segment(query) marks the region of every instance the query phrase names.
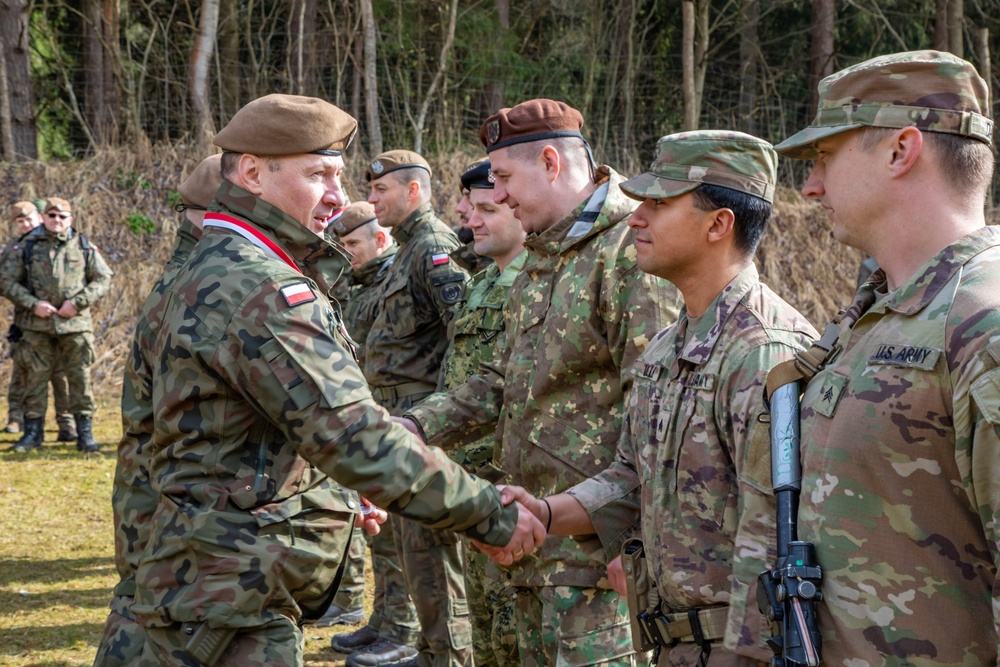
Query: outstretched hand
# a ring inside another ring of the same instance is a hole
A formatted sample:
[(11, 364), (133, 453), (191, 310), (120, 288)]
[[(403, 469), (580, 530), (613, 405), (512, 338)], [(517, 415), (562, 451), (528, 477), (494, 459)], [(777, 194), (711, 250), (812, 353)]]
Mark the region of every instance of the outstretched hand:
[(363, 529), (367, 535), (372, 536), (379, 534), (381, 524), (385, 523), (388, 517), (387, 512), (383, 509), (376, 506), (362, 496), (361, 498), (362, 512), (355, 516), (355, 526)]
[(500, 565), (511, 565), (536, 549), (543, 543), (546, 535), (544, 527), (537, 517), (522, 504), (517, 503), (518, 514), (517, 525), (513, 535), (507, 545), (499, 547), (472, 540), (477, 549), (484, 553)]

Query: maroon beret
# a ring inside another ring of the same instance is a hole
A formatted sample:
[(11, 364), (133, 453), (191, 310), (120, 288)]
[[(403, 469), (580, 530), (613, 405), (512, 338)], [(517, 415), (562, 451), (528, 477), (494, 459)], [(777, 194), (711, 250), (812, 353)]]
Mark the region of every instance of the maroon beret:
[(512, 108), (505, 108), (488, 118), (481, 127), (479, 136), (488, 153), (494, 150), (515, 144), (562, 137), (583, 137), (580, 131), (583, 125), (582, 113), (564, 103), (547, 99), (536, 99), (519, 104)]

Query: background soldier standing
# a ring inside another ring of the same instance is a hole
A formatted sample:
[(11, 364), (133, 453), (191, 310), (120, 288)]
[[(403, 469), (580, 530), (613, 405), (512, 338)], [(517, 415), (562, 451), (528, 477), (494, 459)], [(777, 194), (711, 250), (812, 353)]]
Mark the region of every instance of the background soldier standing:
[(52, 197), (46, 203), (43, 224), (25, 236), (5, 253), (0, 270), (0, 292), (21, 309), (22, 337), (16, 348), (18, 363), (25, 369), (25, 391), (24, 395), (25, 431), (13, 449), (24, 452), (42, 444), (48, 385), (58, 360), (62, 363), (69, 390), (69, 411), (73, 414), (77, 433), (77, 448), (84, 452), (95, 452), (99, 449), (93, 438), (91, 422), (95, 407), (89, 370), (94, 361), (92, 322), (89, 307), (107, 292), (113, 274), (96, 247), (72, 227), (73, 218), (69, 201)]
[[(396, 150), (380, 154), (368, 166), (365, 174), (371, 188), (368, 200), (373, 206), (380, 225), (390, 228), (400, 248), (381, 288), (382, 303), (366, 342), (365, 373), (377, 401), (395, 417), (434, 391), (438, 381), (442, 356), (447, 346), (447, 327), (463, 299), (468, 274), (449, 258), (460, 245), (455, 235), (431, 210), (431, 169), (423, 157), (410, 151)], [(389, 664), (413, 657), (420, 667), (469, 667), (472, 663), (471, 638), (460, 545), (456, 534), (423, 528), (414, 523), (392, 518), (396, 545), (407, 588), (419, 621), (416, 655), (388, 640), (382, 630), (380, 642), (347, 658), (351, 667)]]
[(168, 290), (201, 235), (202, 220), (221, 182), (220, 155), (214, 155), (202, 161), (178, 188), (182, 202), (177, 208), (185, 215), (177, 231), (173, 251), (159, 280), (154, 285), (141, 308), (123, 378), (122, 405), (124, 432), (119, 443), (112, 495), (115, 535), (115, 562), (120, 581), (115, 586), (103, 635), (96, 654), (95, 667), (130, 667), (142, 655), (144, 631), (130, 611), (135, 595), (135, 573), (148, 540), (151, 522), (158, 500), (148, 477), (154, 423), (152, 384), (156, 333), (160, 327)]
[[(606, 468), (613, 458), (625, 410), (624, 399), (631, 385), (629, 368), (651, 338), (677, 317), (677, 292), (672, 286), (638, 270), (632, 234), (625, 221), (635, 206), (618, 188), (622, 178), (605, 165), (594, 170), (581, 130), (584, 121), (578, 111), (553, 100), (532, 100), (490, 116), (479, 135), (489, 154), (495, 182), (494, 201), (509, 205), (527, 233), (527, 258), (510, 291), (504, 341), (498, 345), (498, 354), (462, 387), (433, 397), (408, 412), (431, 444), (466, 444), (495, 431), (501, 447), (501, 462), (510, 482), (542, 495), (558, 493)], [(599, 541), (567, 538), (547, 540), (537, 555), (504, 573), (517, 591), (517, 617), (520, 660), (523, 665), (588, 664), (631, 665), (635, 662), (625, 600), (609, 586), (605, 568), (607, 560)]]
[(836, 240), (870, 254), (880, 265), (836, 321), (826, 366), (809, 381), (801, 400), (802, 490), (798, 520), (799, 539), (814, 542), (823, 577), (819, 615), (824, 665), (996, 665), (1000, 632), (1000, 589), (997, 585), (1000, 497), (1000, 228), (985, 226), (984, 204), (994, 168), (988, 86), (969, 63), (948, 53), (919, 51), (881, 56), (837, 72), (819, 83), (819, 109), (812, 125), (775, 146), (780, 155), (816, 161), (801, 191), (828, 211)]

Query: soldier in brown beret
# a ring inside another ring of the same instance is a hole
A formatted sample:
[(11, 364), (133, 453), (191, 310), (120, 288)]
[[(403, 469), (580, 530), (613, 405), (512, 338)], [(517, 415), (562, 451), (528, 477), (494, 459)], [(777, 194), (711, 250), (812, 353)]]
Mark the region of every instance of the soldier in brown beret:
[(331, 603), (355, 522), (376, 533), (386, 514), (376, 507), (363, 515), (357, 491), (409, 518), (462, 532), (517, 550), (530, 550), (542, 534), (537, 519), (520, 509), (500, 506), (497, 489), (464, 473), (442, 454), (418, 443), (375, 402), (357, 364), (339, 312), (325, 295), (349, 265), (346, 256), (323, 234), (333, 213), (344, 205), (342, 153), (356, 132), (356, 120), (322, 99), (270, 94), (243, 107), (217, 136), (223, 178), (203, 222), (203, 236), (176, 274), (159, 310), (149, 390), (156, 422), (150, 442), (149, 484), (156, 503), (147, 543), (136, 563), (135, 602), (129, 609), (146, 632), (142, 664), (302, 665), (303, 623), (321, 618)]
[(969, 62), (943, 51), (913, 51), (879, 56), (838, 71), (819, 82), (819, 108), (811, 124), (774, 147), (780, 155), (814, 161), (801, 192), (822, 204), (836, 239), (873, 257), (878, 265), (811, 354), (810, 366), (820, 371), (790, 376), (806, 385), (801, 400), (801, 493), (798, 517), (798, 538), (813, 543), (822, 575), (822, 601), (816, 604), (824, 664), (996, 665), (998, 657), (1000, 538), (1000, 499), (1000, 228), (987, 225), (984, 212), (995, 166), (989, 85)]
[[(490, 157), (494, 202), (509, 205), (527, 233), (525, 266), (513, 283), (507, 304), (506, 339), (500, 354), (463, 385), (430, 398), (406, 413), (430, 444), (452, 448), (496, 432), (506, 481), (542, 495), (561, 493), (607, 467), (614, 458), (632, 377), (629, 370), (650, 339), (675, 319), (679, 308), (677, 290), (665, 281), (642, 272), (636, 264), (634, 236), (626, 221), (637, 204), (620, 190), (622, 178), (608, 166), (595, 167), (582, 133), (583, 119), (578, 111), (558, 100), (535, 99), (501, 110), (487, 119), (479, 135)], [(520, 660), (523, 665), (584, 664), (633, 665), (635, 661), (626, 602), (609, 584), (605, 565), (617, 556), (616, 544), (594, 537), (546, 540), (536, 556), (507, 570), (508, 583), (515, 586)]]
[[(391, 150), (374, 157), (366, 167), (365, 176), (370, 186), (369, 200), (381, 225), (390, 229), (400, 248), (385, 276), (382, 302), (365, 343), (365, 374), (377, 400), (395, 417), (435, 390), (439, 377), (441, 361), (448, 344), (447, 327), (463, 301), (468, 273), (453, 261), (450, 254), (462, 246), (454, 233), (431, 209), (431, 168), (423, 157), (409, 150)], [(375, 643), (347, 657), (350, 667), (365, 667), (418, 657), (410, 645), (415, 643), (420, 652), (419, 663), (438, 666), (464, 667), (473, 664), (460, 543), (454, 534), (430, 529), (393, 517), (392, 522), (396, 548), (419, 627), (413, 626), (403, 600), (381, 621)], [(364, 641), (375, 636), (365, 627), (355, 637), (335, 638), (333, 648), (353, 648), (353, 640)]]

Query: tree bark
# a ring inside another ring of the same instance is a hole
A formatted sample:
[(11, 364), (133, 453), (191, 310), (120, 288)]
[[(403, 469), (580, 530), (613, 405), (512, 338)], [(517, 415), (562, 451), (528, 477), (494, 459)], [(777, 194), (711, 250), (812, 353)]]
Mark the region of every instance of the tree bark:
[(376, 155), (383, 152), (383, 143), (379, 116), (378, 101), (376, 28), (371, 0), (360, 0), (362, 13), (362, 21), (364, 36), (365, 83), (366, 111), (371, 154)]
[(496, 7), (498, 15), (500, 33), (497, 37), (497, 44), (493, 44), (494, 52), (493, 75), (485, 86), (484, 92), (485, 112), (486, 116), (491, 115), (504, 106), (504, 87), (502, 81), (502, 73), (499, 59), (499, 55), (502, 45), (506, 43), (506, 35), (510, 27), (510, 0), (496, 0)]
[(741, 10), (740, 47), (740, 86), (737, 125), (742, 131), (754, 135), (758, 134), (756, 112), (759, 77), (759, 66), (760, 48), (758, 28), (760, 15), (760, 0), (743, 0)]
[(85, 115), (95, 141), (100, 145), (109, 145), (117, 139), (120, 98), (118, 87), (119, 53), (118, 43), (119, 35), (119, 0), (86, 0), (82, 6), (84, 50), (83, 56), (84, 72), (84, 103)]
[(217, 60), (220, 71), (217, 80), (219, 91), (219, 118), (229, 118), (241, 107), (239, 70), (240, 66), (239, 48), (240, 44), (240, 33), (239, 16), (237, 12), (237, 0), (219, 0), (219, 21), (217, 31)]
[(219, 15), (219, 0), (204, 0), (202, 4), (198, 33), (193, 44), (189, 72), (189, 85), (191, 101), (194, 113), (194, 140), (203, 154), (209, 152), (214, 132), (209, 95), (209, 69), (217, 32)]
[(695, 16), (696, 8), (693, 0), (684, 0), (682, 4), (682, 80), (683, 102), (683, 129), (687, 131), (696, 130), (698, 126), (698, 113), (696, 96), (694, 59), (695, 27)]
[(697, 5), (695, 49), (694, 53), (695, 79), (695, 130), (700, 124), (700, 118), (704, 93), (704, 84), (707, 71), (710, 30), (710, 14), (711, 4), (710, 0), (698, 0)]
[(289, 32), (288, 49), (288, 67), (291, 91), (299, 95), (315, 96), (317, 88), (316, 63), (317, 6), (315, 0), (288, 0), (289, 19), (288, 28)]
[(457, 18), (457, 10), (458, 0), (451, 0), (449, 7), (448, 23), (446, 29), (445, 39), (442, 45), (439, 57), (438, 68), (425, 94), (416, 119), (413, 125), (414, 135), (414, 152), (421, 153), (422, 149), (423, 136), (428, 112), (438, 88), (441, 84), (447, 71), (449, 54), (454, 41)]
[(4, 152), (11, 151), (17, 160), (37, 159), (37, 131), (35, 123), (34, 106), (29, 60), (28, 0), (8, 0), (0, 2), (0, 47), (3, 51), (6, 68), (5, 82), (7, 91), (4, 102), (9, 106), (10, 120), (10, 150), (5, 139)]
[(933, 42), (933, 49), (941, 51), (949, 51), (948, 17), (948, 12), (949, 0), (935, 0), (935, 18)]
[(811, 62), (809, 84), (810, 97), (809, 108), (810, 119), (814, 116), (819, 104), (819, 100), (817, 87), (820, 81), (833, 72), (835, 0), (813, 0), (812, 4), (811, 53)]
[(948, 20), (947, 24), (949, 36), (949, 51), (960, 58), (964, 58), (964, 42), (963, 38), (964, 18), (964, 4), (962, 0), (950, 0), (948, 6)]

